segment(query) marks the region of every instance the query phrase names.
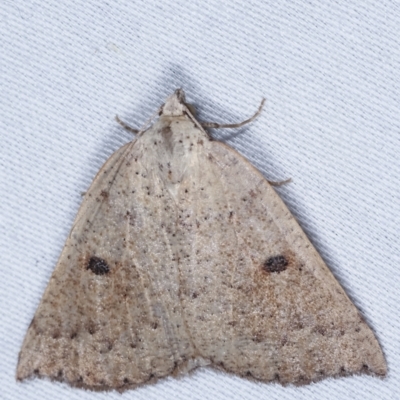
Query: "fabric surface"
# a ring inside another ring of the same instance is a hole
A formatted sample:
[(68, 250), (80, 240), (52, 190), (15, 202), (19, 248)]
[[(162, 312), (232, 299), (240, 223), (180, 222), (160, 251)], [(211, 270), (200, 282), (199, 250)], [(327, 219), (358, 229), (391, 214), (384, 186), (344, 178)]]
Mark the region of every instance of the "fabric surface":
[[(399, 248), (400, 100), (400, 9), (397, 1), (325, 2), (296, 0), (279, 2), (203, 1), (107, 1), (13, 0), (0, 3), (1, 52), (0, 57), (0, 132), (1, 138), (0, 177), (0, 282), (2, 355), (0, 361), (1, 399), (302, 399), (399, 399), (400, 387)], [(39, 379), (16, 384), (15, 371), (21, 344), (66, 239), (85, 190), (108, 156), (133, 137), (113, 120), (116, 114), (134, 127), (141, 127), (176, 87), (184, 88), (188, 101), (196, 106), (199, 120), (226, 123), (240, 121), (252, 115), (263, 96), (267, 99), (263, 114), (252, 124), (236, 130), (213, 130), (211, 135), (235, 148), (251, 161), (270, 181), (292, 178), (292, 182), (277, 189), (326, 262), (374, 331), (386, 355), (389, 372), (385, 380), (364, 375), (328, 380), (302, 387), (258, 383), (210, 369), (202, 369), (180, 379), (170, 378), (126, 393), (94, 393)]]

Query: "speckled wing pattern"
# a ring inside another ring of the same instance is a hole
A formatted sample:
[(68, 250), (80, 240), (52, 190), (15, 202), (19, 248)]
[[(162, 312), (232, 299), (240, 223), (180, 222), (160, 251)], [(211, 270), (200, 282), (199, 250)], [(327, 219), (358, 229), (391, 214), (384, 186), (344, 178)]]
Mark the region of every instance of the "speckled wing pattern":
[(159, 120), (135, 140), (115, 152), (98, 173), (84, 199), (62, 253), (24, 340), (17, 369), (17, 380), (34, 376), (45, 377), (96, 390), (116, 389), (122, 390), (208, 364), (256, 380), (301, 384), (327, 377), (366, 372), (382, 376), (386, 374), (386, 362), (376, 338), (274, 190), (258, 171), (236, 152), (223, 144), (212, 141), (186, 108), (183, 92), (178, 89), (164, 104)]

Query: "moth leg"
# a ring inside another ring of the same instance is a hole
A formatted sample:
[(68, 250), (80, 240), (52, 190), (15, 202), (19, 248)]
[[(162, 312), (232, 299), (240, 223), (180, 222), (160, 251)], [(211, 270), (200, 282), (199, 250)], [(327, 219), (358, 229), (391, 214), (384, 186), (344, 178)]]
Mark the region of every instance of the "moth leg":
[(122, 127), (130, 132), (131, 132), (136, 135), (140, 131), (137, 129), (135, 129), (131, 127), (127, 124), (121, 120), (120, 119), (117, 114), (115, 117), (115, 119)]
[(265, 103), (265, 99), (263, 98), (258, 109), (254, 115), (248, 119), (243, 121), (239, 123), (229, 124), (222, 124), (210, 122), (206, 122), (200, 124), (204, 128), (238, 128), (253, 121), (261, 112), (264, 104)]
[(271, 181), (267, 180), (270, 185), (275, 186), (282, 186), (288, 183), (292, 182), (292, 178), (288, 178), (288, 179), (281, 181)]

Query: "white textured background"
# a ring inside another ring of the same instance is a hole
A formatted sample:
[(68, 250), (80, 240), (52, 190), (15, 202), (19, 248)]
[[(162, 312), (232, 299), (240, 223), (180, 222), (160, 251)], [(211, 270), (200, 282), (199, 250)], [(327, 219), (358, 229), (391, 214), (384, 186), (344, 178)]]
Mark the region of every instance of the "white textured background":
[[(0, 1), (0, 133), (1, 137), (0, 222), (0, 340), (0, 398), (8, 399), (400, 399), (399, 245), (400, 109), (400, 3), (393, 1), (226, 1), (31, 0)], [(124, 393), (93, 393), (38, 379), (17, 385), (14, 376), (19, 348), (70, 229), (84, 192), (107, 157), (132, 137), (112, 120), (117, 113), (132, 125), (139, 127), (176, 87), (184, 87), (188, 100), (196, 104), (201, 120), (227, 122), (242, 120), (253, 113), (264, 95), (267, 99), (265, 110), (256, 123), (236, 131), (213, 131), (214, 135), (240, 151), (272, 181), (292, 177), (293, 183), (277, 189), (376, 334), (387, 358), (389, 373), (385, 380), (364, 376), (327, 380), (301, 388), (256, 383), (206, 369), (182, 379), (165, 379), (157, 384)]]

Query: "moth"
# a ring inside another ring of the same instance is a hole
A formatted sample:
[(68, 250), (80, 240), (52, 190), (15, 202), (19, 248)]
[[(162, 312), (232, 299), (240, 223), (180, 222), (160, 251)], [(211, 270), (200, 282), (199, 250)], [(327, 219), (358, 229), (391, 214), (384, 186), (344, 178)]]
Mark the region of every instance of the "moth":
[(17, 370), (17, 380), (38, 376), (63, 381), (75, 386), (99, 390), (124, 390), (168, 376), (184, 373), (198, 367), (210, 365), (228, 372), (266, 382), (276, 381), (285, 384), (302, 384), (328, 377), (357, 373), (386, 374), (386, 363), (377, 339), (271, 185), (246, 159), (225, 144), (212, 140), (185, 101), (184, 91), (177, 89), (160, 109), (158, 120), (113, 154), (98, 173), (85, 196), (53, 274), (28, 330), (20, 352)]

